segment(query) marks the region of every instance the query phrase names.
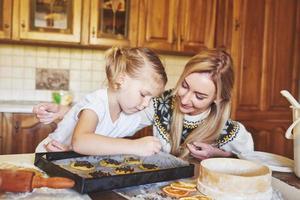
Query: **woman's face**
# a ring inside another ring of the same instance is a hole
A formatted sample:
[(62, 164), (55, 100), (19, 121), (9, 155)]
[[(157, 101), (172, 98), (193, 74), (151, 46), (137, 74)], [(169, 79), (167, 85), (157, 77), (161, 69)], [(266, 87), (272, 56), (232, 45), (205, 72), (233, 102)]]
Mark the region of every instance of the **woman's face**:
[(208, 73), (194, 73), (190, 74), (185, 78), (181, 84), (177, 93), (179, 97), (180, 101), (179, 108), (182, 113), (192, 115), (196, 115), (201, 113), (208, 109), (215, 99), (216, 93), (216, 89), (215, 85), (211, 79), (210, 74)]

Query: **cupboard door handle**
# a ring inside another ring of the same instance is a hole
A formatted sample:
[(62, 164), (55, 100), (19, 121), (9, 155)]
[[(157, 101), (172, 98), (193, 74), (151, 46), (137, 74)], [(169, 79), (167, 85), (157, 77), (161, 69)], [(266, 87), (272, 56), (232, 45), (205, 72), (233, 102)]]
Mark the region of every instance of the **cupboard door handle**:
[(235, 19), (234, 26), (235, 31), (236, 31), (240, 28), (240, 24), (241, 25), (239, 20)]
[(96, 31), (94, 26), (92, 29), (92, 37), (95, 37)]
[(21, 122), (20, 124), (20, 121), (16, 121), (15, 124), (14, 129), (15, 127), (15, 132), (18, 133), (20, 126)]
[(25, 23), (26, 22), (22, 21), (21, 26), (23, 28), (25, 28)]
[(4, 24), (4, 28), (8, 29), (10, 26), (8, 24)]

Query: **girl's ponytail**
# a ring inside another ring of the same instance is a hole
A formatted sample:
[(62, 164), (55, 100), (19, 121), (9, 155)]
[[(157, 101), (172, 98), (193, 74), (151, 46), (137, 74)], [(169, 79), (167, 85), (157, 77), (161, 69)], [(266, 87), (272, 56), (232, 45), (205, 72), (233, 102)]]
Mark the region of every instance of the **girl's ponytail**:
[(106, 52), (106, 74), (108, 81), (109, 87), (114, 88), (112, 89), (117, 89), (121, 86), (115, 81), (117, 77), (117, 76), (126, 71), (126, 59), (125, 50), (119, 47), (113, 47)]

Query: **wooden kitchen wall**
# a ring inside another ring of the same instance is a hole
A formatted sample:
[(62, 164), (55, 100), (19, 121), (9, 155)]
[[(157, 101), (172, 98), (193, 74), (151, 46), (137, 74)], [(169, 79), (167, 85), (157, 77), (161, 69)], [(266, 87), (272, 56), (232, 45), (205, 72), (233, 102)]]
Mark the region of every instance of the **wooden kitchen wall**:
[[(216, 14), (214, 18), (206, 14), (206, 18), (211, 20), (209, 24), (214, 24), (214, 33), (213, 45), (203, 45), (206, 41), (202, 39), (202, 47), (209, 47), (224, 48), (232, 54), (235, 66), (236, 80), (233, 101), (232, 118), (241, 122), (245, 125), (248, 130), (252, 133), (255, 145), (255, 150), (270, 152), (287, 156), (293, 159), (293, 144), (291, 140), (287, 140), (284, 135), (286, 130), (292, 122), (292, 113), (288, 102), (280, 93), (281, 90), (285, 89), (291, 92), (295, 97), (299, 97), (300, 77), (300, 61), (299, 63), (300, 47), (300, 0), (220, 0), (216, 2)], [(161, 33), (165, 33), (165, 37), (148, 37), (147, 46), (154, 48), (160, 48), (172, 49), (173, 41), (181, 41), (181, 45), (185, 40), (177, 37), (173, 38), (168, 32), (170, 25), (159, 29)], [(174, 7), (173, 3), (177, 2), (169, 1), (164, 2), (164, 6), (168, 2), (170, 8)], [(154, 42), (160, 42), (164, 39), (165, 43), (158, 45)], [(167, 12), (166, 16), (172, 15), (172, 12)], [(177, 22), (173, 22), (170, 26), (175, 26)], [(184, 24), (186, 30), (189, 30), (187, 24)], [(142, 135), (147, 134), (147, 131), (143, 130)], [(166, 11), (166, 9), (161, 9), (161, 12)], [(182, 25), (183, 21), (178, 22)], [(210, 2), (211, 6), (215, 5)], [(164, 18), (169, 22), (168, 18)]]

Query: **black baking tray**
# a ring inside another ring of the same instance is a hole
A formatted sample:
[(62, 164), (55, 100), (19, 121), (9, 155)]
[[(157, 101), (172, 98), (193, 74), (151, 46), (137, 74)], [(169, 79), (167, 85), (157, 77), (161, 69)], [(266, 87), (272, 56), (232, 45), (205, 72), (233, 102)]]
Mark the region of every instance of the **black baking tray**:
[(146, 171), (129, 174), (115, 175), (106, 177), (96, 178), (88, 178), (80, 176), (63, 168), (58, 165), (56, 165), (53, 161), (71, 158), (83, 157), (88, 155), (83, 155), (76, 153), (72, 151), (66, 152), (58, 152), (36, 153), (35, 158), (34, 165), (38, 167), (44, 171), (50, 176), (56, 176), (69, 178), (75, 180), (75, 186), (72, 188), (80, 193), (88, 193), (92, 192), (109, 190), (126, 187), (158, 182), (167, 181), (184, 178), (191, 177), (194, 175), (194, 165), (190, 164), (186, 166), (182, 166), (173, 168), (162, 169), (154, 171)]

